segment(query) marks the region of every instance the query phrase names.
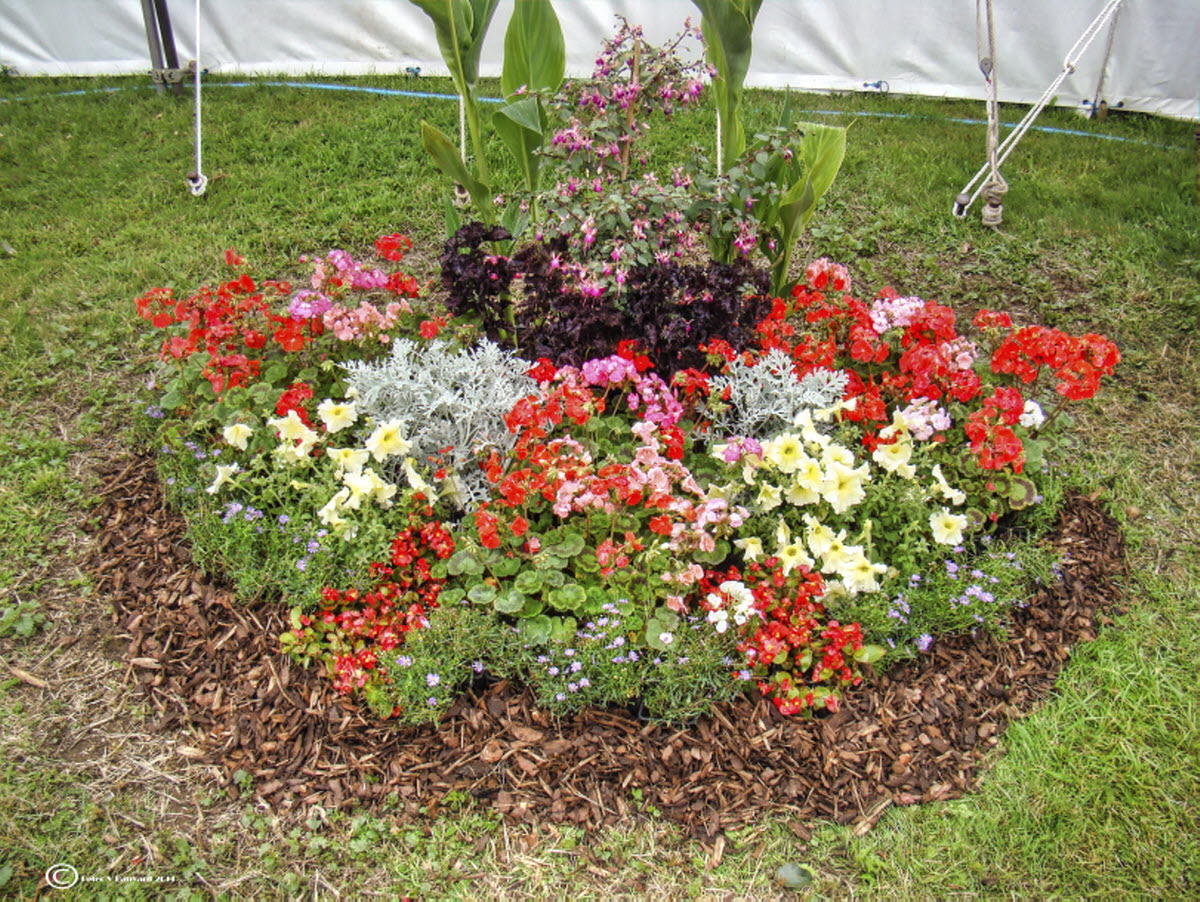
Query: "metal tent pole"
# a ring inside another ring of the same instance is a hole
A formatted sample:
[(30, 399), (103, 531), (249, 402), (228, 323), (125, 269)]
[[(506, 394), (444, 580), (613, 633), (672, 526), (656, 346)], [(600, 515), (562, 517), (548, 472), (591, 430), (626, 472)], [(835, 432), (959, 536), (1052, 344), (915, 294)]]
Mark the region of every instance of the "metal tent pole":
[[(142, 0), (141, 4), (151, 63), (153, 72), (160, 72), (164, 69), (162, 47), (159, 35), (154, 7), (152, 0)], [(155, 90), (161, 95), (164, 91), (164, 86), (161, 79), (155, 77), (154, 82)]]
[(142, 8), (152, 66), (151, 75), (156, 89), (161, 94), (165, 86), (169, 86), (174, 94), (183, 95), (183, 81), (186, 74), (180, 67), (166, 0), (142, 0)]
[(1103, 90), (1107, 71), (1114, 43), (1120, 11), (1119, 6), (1114, 13), (1110, 24), (1105, 53), (1100, 68), (1093, 100), (1090, 110), (1090, 117), (1103, 120), (1107, 115), (1108, 106), (1103, 96)]

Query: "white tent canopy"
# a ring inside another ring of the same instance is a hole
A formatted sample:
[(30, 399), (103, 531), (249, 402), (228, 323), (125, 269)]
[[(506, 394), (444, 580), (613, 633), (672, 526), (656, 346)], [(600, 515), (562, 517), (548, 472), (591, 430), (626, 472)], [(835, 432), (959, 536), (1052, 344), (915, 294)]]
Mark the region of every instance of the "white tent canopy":
[[(974, 0), (765, 0), (756, 27), (748, 85), (830, 91), (855, 91), (882, 80), (896, 93), (981, 99), (985, 93), (976, 55), (976, 13)], [(407, 0), (200, 0), (204, 67), (214, 74), (347, 75), (400, 72), (418, 66), (423, 74), (445, 74), (429, 19)], [(1077, 107), (1093, 99), (1104, 67), (1103, 98), (1113, 107), (1191, 119), (1200, 116), (1200, 0), (1125, 0), (1117, 17), (1110, 54), (1106, 34), (1096, 41), (1061, 87), (1056, 103)], [(0, 63), (23, 75), (111, 75), (144, 72), (151, 68), (140, 0), (5, 0), (0, 7)], [(1032, 103), (1063, 68), (1065, 55), (1104, 5), (1104, 0), (993, 0), (996, 27), (998, 84), (1002, 101)], [(699, 13), (689, 0), (554, 0), (567, 40), (569, 73), (587, 76), (601, 40), (612, 31), (617, 13), (644, 26), (651, 41), (669, 38), (689, 15), (699, 22)], [(187, 60), (195, 38), (195, 0), (168, 0), (181, 60)], [(498, 75), (504, 28), (515, 0), (502, 0), (484, 48), (482, 75)]]

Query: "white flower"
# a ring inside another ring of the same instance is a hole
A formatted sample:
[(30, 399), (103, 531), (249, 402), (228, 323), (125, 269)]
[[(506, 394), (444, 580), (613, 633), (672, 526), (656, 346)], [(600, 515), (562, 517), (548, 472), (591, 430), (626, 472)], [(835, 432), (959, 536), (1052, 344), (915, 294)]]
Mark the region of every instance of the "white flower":
[(868, 464), (864, 462), (860, 467), (853, 469), (841, 462), (831, 462), (826, 469), (826, 477), (822, 485), (821, 494), (823, 499), (828, 502), (834, 511), (840, 514), (861, 502), (865, 497), (865, 483), (869, 478)]
[(394, 420), (378, 425), (368, 439), (365, 445), (377, 462), (382, 462), (390, 456), (407, 454), (411, 449), (411, 443), (403, 437), (403, 427), (401, 421)]
[(674, 641), (674, 637), (672, 633), (663, 631), (665, 632), (660, 633), (658, 637), (659, 641), (664, 645), (671, 645)]
[(341, 534), (349, 524), (347, 520), (340, 516), (340, 511), (350, 496), (350, 489), (342, 488), (319, 510), (317, 515), (321, 522), (328, 527), (336, 534)]
[(763, 557), (765, 553), (764, 547), (760, 538), (753, 536), (740, 539), (734, 540), (734, 545), (742, 551), (744, 559), (749, 562), (755, 561)]
[(867, 593), (877, 591), (879, 586), (876, 576), (887, 572), (887, 566), (883, 564), (873, 564), (861, 551), (857, 554), (852, 556), (838, 571), (846, 590), (851, 594)]
[(778, 549), (777, 555), (780, 560), (785, 576), (798, 567), (807, 567), (811, 569), (814, 565), (814, 561), (809, 557), (803, 545), (798, 542), (793, 542)]
[(312, 446), (319, 440), (319, 436), (300, 419), (295, 410), (289, 410), (286, 417), (268, 420), (268, 426), (278, 431), (280, 440), (286, 442), (298, 442), (311, 450)]
[(1018, 421), (1020, 425), (1028, 429), (1038, 429), (1045, 421), (1046, 417), (1040, 405), (1035, 400), (1029, 399), (1025, 403), (1023, 412)]
[(913, 446), (906, 434), (890, 444), (879, 444), (872, 455), (872, 459), (887, 472), (897, 472), (904, 468), (909, 463), (913, 450)]
[(763, 511), (768, 511), (774, 509), (782, 504), (782, 493), (779, 487), (766, 482), (761, 488), (758, 496), (756, 500), (756, 505)]
[(797, 469), (793, 476), (793, 483), (788, 487), (786, 496), (789, 503), (796, 506), (800, 506), (815, 503), (820, 499), (820, 495), (825, 478), (825, 474), (821, 467), (820, 462), (814, 458), (806, 457)]
[[(719, 633), (725, 633), (729, 627), (728, 616), (728, 612), (723, 609), (710, 610), (707, 615), (707, 620), (714, 625), (715, 630)], [(716, 597), (709, 595), (710, 598)]]
[(848, 468), (854, 467), (855, 459), (853, 454), (849, 449), (837, 444), (831, 443), (823, 448), (822, 457), (822, 463), (827, 467), (833, 464), (839, 464)]
[(789, 474), (794, 472), (807, 457), (800, 437), (793, 434), (784, 434), (763, 443), (763, 455), (765, 459), (776, 467), (780, 472)]
[(844, 544), (844, 529), (839, 534), (826, 552), (822, 557), (822, 570), (826, 572), (834, 572), (844, 577), (844, 571), (852, 567), (863, 554), (862, 546)]
[(341, 448), (328, 448), (327, 453), (328, 459), (336, 465), (338, 477), (348, 473), (360, 473), (370, 457), (370, 452), (365, 449)]
[(222, 431), (223, 438), (229, 445), (240, 450), (246, 450), (248, 446), (248, 440), (254, 431), (248, 426), (242, 423), (238, 423), (225, 427)]
[(240, 471), (240, 467), (236, 462), (228, 465), (218, 465), (216, 468), (216, 477), (214, 481), (205, 491), (210, 494), (217, 494), (222, 486), (231, 482), (234, 474)]
[(358, 418), (355, 402), (336, 402), (330, 399), (325, 399), (319, 405), (317, 411), (319, 417), (330, 433), (337, 432), (354, 424)]
[(404, 460), (403, 467), (407, 481), (412, 488), (426, 496), (427, 500), (434, 501), (438, 496), (436, 490), (423, 479), (416, 471), (411, 458)]
[(806, 542), (812, 554), (821, 557), (827, 554), (838, 539), (831, 528), (821, 523), (810, 515), (805, 515), (806, 531)]
[(951, 546), (961, 544), (963, 537), (963, 532), (968, 524), (968, 518), (964, 515), (952, 514), (944, 507), (930, 516), (930, 525), (934, 540), (939, 543)]
[(935, 464), (931, 470), (931, 473), (936, 481), (938, 489), (944, 499), (956, 505), (962, 505), (966, 500), (967, 496), (963, 491), (951, 487), (946, 480), (942, 472), (940, 464)]

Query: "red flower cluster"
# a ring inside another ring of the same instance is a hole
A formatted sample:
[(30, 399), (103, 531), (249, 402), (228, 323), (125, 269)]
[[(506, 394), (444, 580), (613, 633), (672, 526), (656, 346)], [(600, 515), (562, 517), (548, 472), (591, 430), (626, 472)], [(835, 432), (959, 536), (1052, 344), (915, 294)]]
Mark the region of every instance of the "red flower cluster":
[[(1093, 332), (1075, 338), (1057, 329), (1038, 326), (1026, 326), (1011, 332), (1000, 344), (992, 356), (991, 369), (997, 374), (1012, 374), (1025, 383), (1034, 383), (1045, 366), (1054, 371), (1057, 393), (1069, 400), (1080, 400), (1094, 397), (1102, 376), (1111, 375), (1120, 358), (1116, 344)], [(980, 318), (991, 312), (982, 310)]]
[(412, 516), (413, 525), (400, 532), (393, 541), (388, 563), (372, 563), (372, 572), (380, 581), (366, 593), (354, 588), (342, 591), (327, 587), (322, 592), (323, 602), (319, 620), (338, 637), (330, 644), (343, 651), (332, 656), (330, 667), (337, 692), (345, 694), (366, 685), (374, 673), (385, 679), (387, 674), (378, 668), (377, 652), (395, 649), (403, 640), (404, 634), (427, 624), (427, 611), (436, 607), (445, 581), (432, 575), (431, 567), (435, 560), (448, 558), (455, 550), (454, 538), (439, 521), (424, 519), (432, 516), (432, 509), (427, 507)]
[(314, 398), (313, 389), (305, 382), (295, 382), (281, 394), (276, 405), (276, 416), (282, 418), (287, 417), (289, 412), (295, 411), (298, 417), (310, 430), (313, 426), (306, 403)]
[(381, 258), (396, 262), (401, 261), (407, 251), (412, 249), (412, 241), (407, 237), (398, 233), (390, 235), (381, 236), (375, 240), (375, 247), (378, 254)]
[(568, 418), (577, 425), (584, 425), (590, 418), (594, 409), (597, 414), (603, 412), (604, 406), (602, 399), (596, 399), (586, 387), (567, 384), (560, 384), (543, 399), (531, 395), (517, 402), (509, 413), (504, 416), (506, 426), (510, 432), (518, 435), (515, 451), (518, 460), (525, 460), (529, 455), (531, 445), (547, 437), (552, 430)]
[[(202, 374), (209, 382), (218, 398), (229, 388), (248, 383), (258, 377), (261, 361), (259, 353), (268, 342), (268, 336), (286, 352), (299, 352), (314, 336), (322, 334), (323, 325), (319, 317), (301, 321), (271, 313), (263, 290), (279, 295), (291, 294), (291, 285), (270, 280), (258, 284), (248, 273), (213, 288), (207, 285), (190, 298), (178, 299), (170, 288), (154, 288), (135, 301), (138, 315), (160, 329), (180, 324), (188, 326), (187, 337), (177, 335), (164, 342), (160, 352), (161, 359), (185, 360), (198, 352), (208, 354), (208, 360)], [(227, 254), (227, 258), (236, 261), (241, 258)]]
[(1022, 442), (1011, 427), (1017, 425), (1024, 410), (1024, 400), (1019, 391), (1013, 388), (999, 387), (984, 402), (982, 407), (969, 415), (965, 428), (972, 453), (977, 455), (981, 468), (999, 470), (1011, 464), (1014, 473), (1021, 474), (1024, 464), (1024, 451)]
[(761, 563), (750, 563), (743, 574), (733, 567), (727, 571), (709, 571), (700, 585), (706, 593), (701, 607), (715, 609), (708, 596), (721, 597), (720, 584), (727, 580), (740, 580), (750, 589), (759, 618), (753, 621), (753, 630), (737, 647), (762, 677), (757, 685), (784, 715), (794, 715), (821, 705), (832, 712), (838, 709), (838, 696), (830, 689), (859, 685), (862, 681), (853, 654), (863, 647), (862, 631), (856, 622), (844, 626), (835, 621), (824, 621), (825, 607), (818, 601), (824, 592), (822, 577), (802, 567), (785, 576), (775, 557)]
[[(790, 299), (775, 299), (771, 312), (757, 327), (759, 344), (764, 350), (779, 349), (793, 357), (798, 378), (817, 368), (842, 369), (849, 378), (845, 400), (856, 403), (842, 415), (863, 427), (863, 444), (872, 451), (879, 444), (878, 429), (889, 421), (888, 408), (926, 399), (981, 406), (969, 414), (965, 427), (970, 447), (986, 470), (1011, 466), (1019, 474), (1024, 460), (1021, 440), (1013, 430), (1021, 415), (1025, 398), (1013, 388), (988, 394), (976, 344), (958, 333), (953, 310), (931, 301), (899, 297), (893, 289), (884, 289), (872, 306), (848, 295), (828, 296), (816, 288), (798, 284)], [(1090, 398), (1096, 393), (1102, 376), (1110, 375), (1120, 358), (1115, 344), (1097, 334), (1074, 337), (1053, 328), (1030, 326), (1014, 330), (1009, 315), (984, 309), (975, 317), (974, 324), (989, 340), (999, 342), (989, 361), (992, 374), (1012, 375), (1025, 384), (1034, 383), (1045, 368), (1053, 372), (1058, 393), (1067, 401)], [(735, 359), (722, 348), (709, 346), (728, 360)]]

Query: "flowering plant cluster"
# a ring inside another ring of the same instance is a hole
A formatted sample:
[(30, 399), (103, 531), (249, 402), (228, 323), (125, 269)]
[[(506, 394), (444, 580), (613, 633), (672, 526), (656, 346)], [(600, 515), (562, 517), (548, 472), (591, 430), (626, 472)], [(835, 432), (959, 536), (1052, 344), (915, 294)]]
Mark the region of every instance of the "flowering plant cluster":
[(281, 646), (300, 660), (322, 661), (338, 692), (348, 693), (387, 677), (386, 669), (380, 669), (380, 654), (400, 647), (406, 633), (428, 625), (428, 612), (436, 607), (445, 581), (433, 575), (434, 564), (452, 555), (456, 543), (444, 524), (432, 518), (433, 509), (420, 494), (414, 495), (409, 512), (410, 525), (400, 530), (392, 541), (388, 562), (371, 564), (370, 573), (377, 581), (366, 590), (323, 588), (320, 608), (309, 615), (302, 606), (293, 607), (290, 614), (291, 630), (281, 636)]
[(291, 279), (254, 278), (244, 258), (231, 249), (225, 253), (225, 264), (238, 275), (214, 286), (206, 285), (187, 297), (177, 297), (172, 288), (154, 287), (134, 301), (138, 315), (169, 334), (159, 352), (165, 386), (157, 407), (167, 413), (184, 412), (192, 424), (223, 424), (240, 414), (260, 422), (277, 405), (279, 388), (305, 381), (320, 391), (337, 391), (340, 375), (332, 363), (350, 359), (368, 359), (387, 346), (393, 334), (409, 329), (424, 317), (413, 305), (421, 290), (414, 277), (390, 265), (401, 261), (412, 243), (404, 235), (392, 234), (377, 238), (374, 249), (384, 266), (371, 266), (338, 249), (322, 257), (301, 257), (300, 263), (312, 267), (304, 288)]
[[(1057, 489), (1044, 456), (1065, 438), (1066, 406), (1091, 397), (1119, 360), (1116, 348), (1103, 337), (1015, 324), (1003, 313), (983, 311), (963, 333), (949, 307), (885, 290), (868, 303), (854, 298), (845, 268), (818, 260), (789, 297), (767, 301), (741, 344), (713, 337), (695, 351), (696, 366), (658, 369), (650, 348), (626, 338), (576, 364), (521, 358), (448, 323), (403, 279), (335, 252), (314, 261), (309, 286), (299, 291), (239, 280), (172, 306), (161, 291), (136, 305), (195, 348), (169, 361), (202, 369), (270, 322), (285, 339), (264, 338), (258, 364), (220, 386), (193, 373), (189, 403), (163, 403), (161, 468), (173, 498), (189, 507), (200, 560), (224, 567), (247, 594), (278, 593), (292, 608), (283, 646), (300, 659), (320, 662), (340, 692), (360, 692), (380, 715), (415, 720), (439, 717), (465, 683), (488, 675), (524, 680), (549, 709), (563, 713), (587, 704), (639, 705), (652, 718), (692, 717), (713, 700), (756, 690), (786, 714), (832, 710), (882, 656), (919, 654), (949, 630), (994, 629), (1027, 594), (1029, 576), (1049, 573), (1044, 556), (998, 538), (1001, 526), (1038, 510)], [(402, 256), (408, 243), (389, 235), (376, 248), (385, 260)], [(406, 296), (352, 317), (365, 298), (395, 296), (403, 281)], [(302, 325), (304, 347), (286, 348), (291, 323)]]
[(723, 175), (710, 174), (711, 163), (698, 151), (666, 172), (652, 170), (637, 147), (656, 121), (694, 107), (714, 69), (694, 54), (691, 63), (680, 58), (686, 42), (702, 35), (689, 25), (665, 47), (646, 43), (640, 28), (624, 23), (601, 50), (592, 79), (566, 84), (549, 105), (547, 115), (558, 122), (540, 160), (555, 176), (554, 186), (505, 203), (519, 205), (521, 217), (504, 217), (507, 228), (496, 226), (494, 216), (462, 227), (448, 240), (442, 259), (443, 282), (454, 314), (479, 322), (493, 339), (563, 364), (611, 354), (619, 340), (638, 334), (664, 378), (697, 364), (696, 346), (719, 335), (740, 345), (764, 313), (761, 302), (769, 284), (784, 284), (796, 238), (835, 176), (844, 150), (844, 129), (787, 124), (745, 150), (742, 161)]
[(751, 562), (742, 574), (737, 568), (707, 574), (701, 586), (707, 591), (701, 603), (718, 632), (748, 626), (738, 647), (752, 673), (761, 678), (757, 686), (785, 714), (790, 715), (814, 708), (836, 711), (839, 703), (836, 689), (861, 684), (860, 664), (871, 664), (884, 656), (882, 647), (864, 645), (859, 623), (842, 624), (825, 618), (825, 609), (820, 600), (825, 591), (821, 576), (803, 567), (789, 571), (777, 557), (763, 563)]

